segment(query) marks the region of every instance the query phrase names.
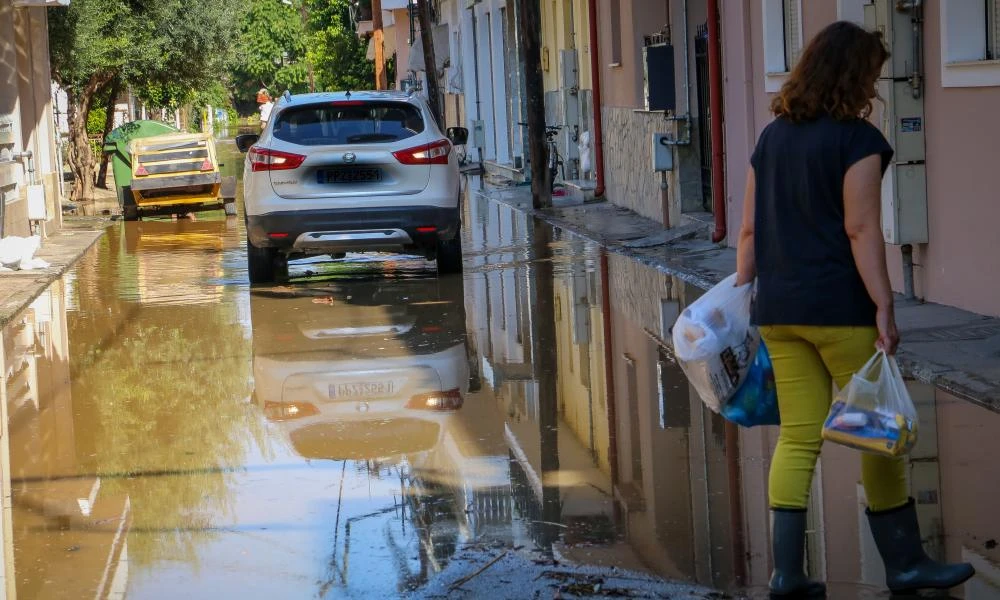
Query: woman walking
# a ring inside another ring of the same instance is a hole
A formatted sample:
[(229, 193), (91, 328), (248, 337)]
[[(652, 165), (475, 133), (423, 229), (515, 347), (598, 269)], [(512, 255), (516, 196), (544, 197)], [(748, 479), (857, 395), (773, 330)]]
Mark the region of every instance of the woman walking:
[[(880, 72), (888, 56), (880, 36), (847, 22), (836, 22), (814, 37), (770, 108), (777, 118), (763, 130), (751, 159), (738, 250), (738, 285), (757, 280), (757, 293), (752, 315), (773, 360), (782, 424), (769, 478), (774, 570), (770, 584), (772, 597), (816, 597), (825, 594), (824, 584), (809, 582), (804, 572), (804, 544), (808, 495), (822, 441), (821, 430), (832, 401), (832, 383), (842, 388), (878, 349), (894, 355), (898, 339), (881, 227), (881, 180), (894, 152), (879, 130), (868, 122)], [(975, 574), (970, 564), (940, 564), (923, 552), (914, 503), (908, 496), (905, 459), (863, 454), (861, 460), (869, 523), (886, 568), (888, 586), (893, 592), (955, 587)]]

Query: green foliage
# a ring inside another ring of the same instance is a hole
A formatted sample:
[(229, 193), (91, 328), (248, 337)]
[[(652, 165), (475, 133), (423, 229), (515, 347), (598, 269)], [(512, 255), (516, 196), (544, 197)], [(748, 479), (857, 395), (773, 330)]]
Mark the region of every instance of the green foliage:
[(307, 91), (309, 65), (313, 66), (315, 87), (319, 91), (371, 89), (374, 81), (374, 64), (366, 58), (367, 42), (357, 37), (350, 15), (350, 0), (295, 0), (292, 6), (277, 0), (251, 0), (241, 23), (238, 57), (230, 67), (236, 103), (244, 107), (254, 106), (255, 94), (260, 87), (267, 87), (274, 96), (288, 89), (295, 93)]
[(174, 107), (190, 99), (195, 93), (220, 81), (229, 58), (235, 50), (241, 7), (240, 0), (201, 0), (195, 3), (179, 0), (79, 0), (67, 6), (49, 11), (50, 53), (53, 75), (57, 83), (71, 92), (97, 94), (101, 89), (86, 89), (88, 83), (106, 83), (111, 77), (119, 77), (134, 88), (139, 96), (153, 106)]
[(309, 36), (309, 58), (315, 66), (318, 89), (334, 91), (371, 89), (374, 83), (374, 62), (366, 58), (367, 42), (357, 36), (349, 17), (349, 0), (309, 0), (311, 30)]
[(252, 98), (261, 86), (268, 87), (273, 95), (287, 89), (297, 92), (307, 91), (308, 69), (306, 62), (306, 39), (302, 17), (300, 11), (277, 0), (250, 0), (241, 21), (237, 57), (232, 65), (233, 79), (238, 84), (237, 93), (242, 99)]
[(76, 91), (86, 85), (95, 75), (120, 72), (129, 60), (129, 51), (135, 42), (131, 25), (134, 20), (134, 14), (122, 0), (79, 0), (68, 7), (50, 10), (48, 14), (50, 55), (52, 74), (55, 81), (67, 90)]
[(102, 136), (106, 119), (106, 109), (103, 107), (95, 107), (90, 113), (87, 122), (87, 133), (91, 136)]

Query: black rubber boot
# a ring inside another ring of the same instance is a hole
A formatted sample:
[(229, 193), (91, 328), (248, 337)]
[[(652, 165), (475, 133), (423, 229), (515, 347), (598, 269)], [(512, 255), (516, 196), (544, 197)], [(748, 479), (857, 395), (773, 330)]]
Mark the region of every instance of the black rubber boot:
[(806, 521), (806, 510), (774, 509), (772, 513), (772, 549), (774, 568), (770, 582), (770, 594), (772, 598), (825, 598), (825, 584), (809, 581), (804, 570)]
[(905, 593), (925, 589), (950, 589), (966, 581), (976, 573), (969, 563), (946, 564), (935, 561), (928, 557), (923, 549), (914, 500), (910, 500), (904, 507), (881, 512), (867, 511), (868, 520), (877, 546), (885, 565), (888, 589), (895, 593)]

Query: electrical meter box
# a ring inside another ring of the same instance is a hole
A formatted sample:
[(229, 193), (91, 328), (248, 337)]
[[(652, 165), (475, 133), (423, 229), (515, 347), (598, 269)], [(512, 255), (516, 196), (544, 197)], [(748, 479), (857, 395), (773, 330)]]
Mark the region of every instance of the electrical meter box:
[(472, 123), (473, 128), (472, 135), (473, 147), (481, 149), (486, 147), (485, 125), (483, 120), (474, 120)]
[(925, 158), (924, 78), (913, 78), (914, 54), (920, 51), (913, 33), (913, 17), (910, 12), (897, 10), (896, 2), (888, 0), (877, 0), (865, 6), (865, 26), (882, 34), (892, 57), (884, 66), (878, 84), (879, 96), (885, 100), (883, 108), (876, 103), (875, 122), (894, 149), (893, 160), (885, 172), (882, 189), (882, 227), (886, 242), (895, 245), (928, 243), (929, 237)]
[(674, 167), (673, 152), (674, 148), (674, 144), (672, 135), (667, 133), (654, 133), (652, 136), (652, 146), (651, 153), (653, 170), (657, 172), (672, 171)]

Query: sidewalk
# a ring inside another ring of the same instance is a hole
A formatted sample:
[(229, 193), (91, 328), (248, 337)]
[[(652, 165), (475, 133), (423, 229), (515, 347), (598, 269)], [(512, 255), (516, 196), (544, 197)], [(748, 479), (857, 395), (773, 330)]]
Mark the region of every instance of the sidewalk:
[(78, 220), (69, 218), (64, 221), (63, 228), (43, 241), (42, 245), (36, 256), (50, 263), (49, 268), (25, 271), (0, 272), (0, 330), (4, 327), (35, 300), (49, 285), (72, 267), (76, 262), (104, 233), (107, 222), (102, 220), (86, 219)]
[[(708, 223), (692, 220), (673, 230), (664, 230), (660, 224), (626, 209), (604, 202), (589, 204), (561, 204), (558, 198), (554, 208), (538, 211), (532, 209), (530, 189), (527, 185), (501, 188), (486, 188), (478, 192), (490, 200), (510, 205), (519, 210), (602, 246), (613, 252), (633, 257), (638, 261), (704, 289), (708, 289), (736, 270), (736, 250), (708, 242)], [(1000, 411), (1000, 319), (985, 316), (938, 304), (909, 302), (897, 297), (897, 320), (902, 341), (898, 357), (903, 372), (908, 376), (995, 411)]]

